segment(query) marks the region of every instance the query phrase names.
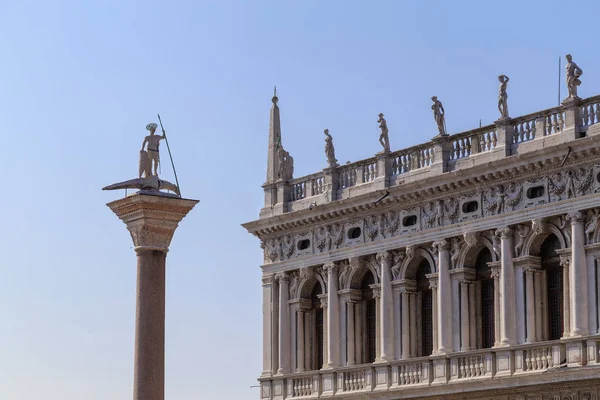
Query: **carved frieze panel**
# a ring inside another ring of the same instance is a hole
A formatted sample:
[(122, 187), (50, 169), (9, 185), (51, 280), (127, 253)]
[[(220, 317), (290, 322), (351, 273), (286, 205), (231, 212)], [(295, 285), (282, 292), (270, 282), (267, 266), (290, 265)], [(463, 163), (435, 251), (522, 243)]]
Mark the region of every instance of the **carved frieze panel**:
[(358, 219), (346, 223), (344, 229), (345, 229), (343, 241), (343, 246), (346, 247), (364, 243), (364, 219)]

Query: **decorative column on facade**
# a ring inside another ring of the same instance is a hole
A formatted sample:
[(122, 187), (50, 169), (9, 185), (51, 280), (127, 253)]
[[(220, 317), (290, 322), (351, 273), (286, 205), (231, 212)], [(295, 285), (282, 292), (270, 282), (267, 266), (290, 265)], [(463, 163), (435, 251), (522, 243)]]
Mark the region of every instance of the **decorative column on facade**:
[(531, 268), (525, 268), (526, 282), (526, 311), (527, 343), (534, 343), (536, 339), (535, 306), (534, 276), (535, 270)]
[(327, 315), (328, 317), (328, 311), (327, 294), (319, 295), (320, 301), (321, 306), (323, 310), (323, 347), (322, 351), (323, 357), (323, 363), (320, 369), (326, 369), (328, 366), (328, 351), (329, 335), (328, 320)]
[(391, 253), (387, 251), (376, 254), (377, 260), (379, 262), (381, 270), (381, 278), (380, 289), (381, 293), (380, 306), (380, 325), (379, 323), (380, 333), (381, 350), (380, 361), (390, 361), (394, 359), (393, 338), (393, 302), (391, 282)]
[(452, 311), (451, 292), (450, 269), (450, 259), (448, 242), (445, 239), (434, 243), (434, 245), (437, 249), (438, 253), (438, 329), (438, 353), (443, 354), (451, 352), (453, 348), (452, 329)]
[(355, 311), (356, 301), (352, 300), (349, 300), (346, 302), (347, 306), (347, 332), (347, 365), (355, 365), (355, 352), (356, 348), (355, 339)]
[(437, 279), (433, 278), (430, 281), (430, 286), (429, 286), (432, 291), (432, 343), (433, 341), (432, 350), (432, 355), (437, 355), (438, 351), (438, 290), (438, 286)]
[(297, 371), (302, 373), (305, 369), (305, 363), (304, 365), (305, 357), (305, 316), (307, 310), (303, 308), (299, 308), (297, 314), (297, 342), (296, 346), (297, 354), (296, 358), (297, 360)]
[(381, 327), (381, 293), (380, 288), (376, 287), (377, 288), (373, 288), (373, 296), (375, 300), (376, 304), (376, 324), (375, 322), (376, 330), (375, 340), (376, 342), (376, 353), (375, 362), (380, 362), (381, 350), (381, 331), (380, 333)]
[(570, 292), (571, 336), (578, 336), (587, 335), (589, 331), (587, 310), (588, 304), (588, 293), (587, 270), (585, 251), (585, 229), (586, 215), (580, 212), (575, 212), (567, 216), (571, 221), (571, 236), (572, 240), (571, 247)]
[(501, 342), (501, 325), (500, 298), (500, 271), (498, 267), (493, 267), (492, 269), (491, 276), (494, 281), (494, 330), (494, 347), (500, 346)]
[(571, 330), (570, 295), (570, 261), (568, 256), (560, 256), (560, 264), (563, 269), (563, 338), (569, 338)]
[(507, 227), (498, 230), (501, 240), (500, 294), (501, 334), (501, 345), (511, 345), (516, 343), (516, 325), (515, 312), (516, 308), (515, 285), (515, 275), (513, 263), (513, 230)]
[(596, 296), (597, 291), (596, 289), (597, 279), (595, 279), (596, 273), (596, 255), (589, 251), (586, 255), (587, 274), (588, 288), (588, 297), (590, 300), (588, 304), (588, 316), (589, 334), (594, 335), (598, 333), (598, 308)]
[(274, 283), (275, 281), (273, 273), (262, 277), (263, 291), (263, 370), (262, 375), (268, 375), (275, 374), (277, 370), (273, 370), (273, 343), (272, 338), (274, 321), (273, 308), (274, 303), (273, 299), (274, 293)]
[(401, 327), (402, 337), (402, 359), (406, 359), (410, 358), (410, 330), (409, 307), (409, 299), (410, 293), (404, 288), (401, 293), (401, 303), (402, 311), (401, 315), (402, 323)]
[(466, 351), (470, 350), (470, 334), (469, 311), (469, 297), (468, 295), (470, 282), (464, 280), (460, 280), (461, 306), (461, 351)]
[(338, 293), (338, 274), (337, 265), (332, 262), (324, 265), (323, 268), (327, 275), (327, 304), (327, 340), (328, 344), (327, 351), (327, 366), (331, 368), (339, 366), (340, 343), (339, 342), (339, 301), (337, 291)]
[(282, 272), (275, 275), (279, 283), (279, 363), (278, 374), (290, 373), (290, 346), (290, 336), (291, 332), (290, 325), (289, 300), (289, 277), (287, 273)]

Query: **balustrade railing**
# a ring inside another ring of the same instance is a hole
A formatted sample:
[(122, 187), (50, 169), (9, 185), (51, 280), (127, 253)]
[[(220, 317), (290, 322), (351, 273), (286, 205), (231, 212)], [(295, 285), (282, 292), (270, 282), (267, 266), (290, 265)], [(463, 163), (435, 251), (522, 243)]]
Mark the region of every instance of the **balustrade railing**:
[(302, 377), (292, 378), (291, 390), (290, 397), (297, 397), (308, 396), (312, 395), (316, 393), (314, 386), (312, 377), (310, 376)]
[(425, 376), (422, 362), (418, 362), (416, 363), (410, 363), (402, 364), (398, 365), (397, 374), (397, 381), (399, 386), (411, 385), (416, 384), (422, 384), (425, 380)]
[(458, 357), (452, 361), (456, 361), (457, 373), (457, 378), (459, 379), (479, 377), (486, 375), (486, 360), (484, 355), (478, 355), (474, 356), (468, 356)]
[[(508, 132), (512, 132), (506, 142), (498, 136), (502, 126), (494, 124), (442, 138), (435, 138), (433, 141), (390, 153), (389, 156), (390, 176), (398, 176), (422, 168), (431, 167), (436, 161), (441, 162), (440, 172), (446, 172), (446, 162), (466, 159), (476, 153), (487, 152), (512, 143), (511, 154), (519, 154), (519, 144), (563, 132), (566, 128), (566, 111), (571, 109), (562, 105), (553, 108), (510, 119)], [(390, 178), (379, 176), (385, 171), (380, 171), (381, 165), (376, 157), (333, 168), (336, 180), (330, 183), (339, 190), (345, 189), (366, 183), (374, 182), (379, 178)], [(295, 201), (325, 193), (325, 171), (290, 181), (291, 201)], [(596, 96), (581, 101), (575, 120), (581, 128), (600, 123), (600, 96)], [(334, 200), (342, 192), (335, 192), (330, 200)], [(530, 151), (526, 146), (524, 151)], [(440, 154), (435, 153), (442, 149)]]
[(552, 346), (542, 346), (544, 347), (533, 348), (527, 349), (523, 351), (523, 371), (537, 371), (544, 370), (552, 366), (553, 366), (553, 359)]
[(364, 390), (369, 388), (368, 386), (367, 371), (370, 371), (370, 367), (353, 370), (350, 370), (342, 372), (342, 390), (345, 392), (359, 391)]

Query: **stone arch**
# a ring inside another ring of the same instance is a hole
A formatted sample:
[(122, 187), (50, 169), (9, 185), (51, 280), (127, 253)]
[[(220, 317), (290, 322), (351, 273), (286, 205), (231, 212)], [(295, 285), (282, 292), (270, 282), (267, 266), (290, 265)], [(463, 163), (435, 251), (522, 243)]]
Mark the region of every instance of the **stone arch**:
[(557, 237), (561, 245), (561, 249), (564, 249), (570, 247), (562, 232), (556, 225), (546, 222), (545, 221), (543, 230), (537, 232), (532, 229), (529, 235), (525, 240), (522, 251), (522, 256), (536, 255), (540, 255), (541, 246), (547, 237), (553, 234)]
[(369, 271), (373, 274), (375, 285), (380, 283), (376, 257), (372, 256), (365, 259), (361, 260), (359, 267), (351, 270), (348, 279), (348, 283), (347, 287), (354, 289), (360, 289), (362, 281), (367, 271)]
[(313, 273), (308, 277), (301, 280), (297, 290), (296, 298), (301, 298), (310, 299), (315, 285), (320, 285), (321, 293), (325, 294), (327, 292), (326, 287), (327, 286), (323, 280), (322, 276), (317, 273)]
[(471, 246), (464, 246), (460, 254), (458, 259), (456, 268), (466, 267), (470, 267), (474, 268), (478, 256), (481, 251), (485, 248), (489, 250), (492, 256), (492, 261), (498, 261), (498, 257), (494, 249), (493, 243), (491, 239), (488, 235), (481, 235), (475, 244)]
[(414, 256), (408, 259), (404, 260), (398, 275), (398, 279), (414, 279), (417, 273), (417, 269), (423, 260), (424, 259), (428, 261), (429, 263), (431, 273), (437, 273), (437, 266), (434, 258), (431, 253), (426, 250), (422, 248), (418, 248), (414, 250)]

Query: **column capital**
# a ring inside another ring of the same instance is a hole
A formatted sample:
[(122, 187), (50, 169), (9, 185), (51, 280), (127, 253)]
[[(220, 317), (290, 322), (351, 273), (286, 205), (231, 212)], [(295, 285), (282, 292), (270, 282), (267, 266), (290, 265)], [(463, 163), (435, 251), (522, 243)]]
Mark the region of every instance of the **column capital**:
[(387, 251), (383, 251), (376, 254), (376, 258), (379, 263), (388, 263), (391, 261), (392, 257), (392, 256), (391, 252)]
[(570, 259), (568, 256), (562, 255), (560, 257), (560, 266), (566, 269), (568, 269), (570, 264)]
[(491, 277), (494, 279), (499, 279), (500, 277), (500, 268), (492, 268), (491, 271)]
[(504, 227), (499, 228), (496, 230), (496, 234), (500, 236), (501, 239), (506, 239), (513, 238), (513, 233), (515, 231), (507, 226)]
[(567, 213), (565, 217), (567, 221), (571, 221), (572, 225), (585, 223), (587, 219), (585, 213), (580, 211), (574, 211)]
[(433, 242), (432, 247), (436, 248), (438, 251), (445, 250), (449, 250), (449, 241), (445, 239), (443, 239)]
[(198, 202), (197, 200), (190, 200), (164, 196), (147, 195), (138, 193), (106, 204), (126, 225), (132, 238), (136, 252), (147, 250), (167, 252), (178, 224)]
[(322, 268), (328, 274), (330, 274), (337, 271), (338, 270), (338, 266), (336, 263), (332, 262), (327, 262), (329, 263), (325, 263)]
[(288, 282), (289, 280), (289, 274), (286, 272), (280, 272), (276, 274), (275, 275), (275, 279), (279, 282)]
[(262, 282), (263, 286), (268, 286), (273, 284), (275, 280), (275, 274), (267, 274), (262, 276)]

